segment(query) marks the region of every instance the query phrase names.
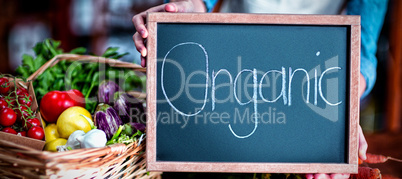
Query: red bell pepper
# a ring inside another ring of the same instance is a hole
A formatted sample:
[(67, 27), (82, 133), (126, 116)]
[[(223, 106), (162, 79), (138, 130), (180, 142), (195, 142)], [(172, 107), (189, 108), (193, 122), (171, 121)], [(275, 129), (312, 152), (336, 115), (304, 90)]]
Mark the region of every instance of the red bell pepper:
[(72, 90), (66, 91), (51, 91), (44, 95), (40, 103), (40, 111), (45, 121), (49, 122), (50, 123), (55, 123), (62, 112), (68, 108), (74, 106), (80, 106), (85, 108), (85, 100), (84, 96), (79, 90), (73, 89)]

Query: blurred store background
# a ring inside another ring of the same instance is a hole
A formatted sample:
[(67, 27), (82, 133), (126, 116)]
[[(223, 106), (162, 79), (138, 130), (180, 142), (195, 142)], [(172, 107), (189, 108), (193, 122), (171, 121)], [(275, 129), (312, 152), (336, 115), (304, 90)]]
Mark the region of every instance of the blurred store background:
[(5, 0), (0, 0), (0, 5), (2, 9), (0, 12), (0, 58), (1, 65), (0, 70), (3, 73), (12, 73), (17, 66), (21, 64), (21, 57), (24, 53), (33, 55), (32, 47), (38, 42), (50, 37), (54, 39), (63, 42), (61, 46), (65, 51), (69, 51), (74, 48), (81, 46), (85, 47), (94, 53), (100, 55), (107, 47), (114, 46), (120, 47), (119, 52), (127, 52), (131, 53), (123, 58), (124, 61), (128, 61), (139, 62), (139, 56), (132, 40), (132, 36), (135, 31), (131, 22), (133, 15), (146, 9), (162, 2), (162, 0), (120, 0), (116, 1), (100, 0), (71, 0), (53, 1), (49, 0), (33, 1), (15, 0), (11, 1)]
[[(135, 31), (131, 19), (134, 15), (162, 2), (163, 0), (70, 0), (55, 1), (47, 0), (36, 1), (14, 0), (0, 0), (0, 56), (0, 73), (13, 73), (17, 66), (21, 64), (21, 58), (23, 54), (33, 55), (32, 47), (38, 42), (50, 37), (62, 42), (61, 47), (66, 51), (82, 46), (95, 54), (100, 55), (107, 47), (118, 46), (120, 52), (129, 52), (130, 54), (123, 57), (124, 61), (139, 63), (139, 55), (131, 38)], [(369, 152), (398, 158), (402, 158), (402, 137), (401, 133), (402, 115), (402, 0), (389, 0), (389, 7), (384, 26), (378, 44), (378, 72), (377, 82), (371, 95), (361, 102), (361, 123), (369, 144)], [(390, 173), (396, 176), (402, 177), (402, 164), (391, 161), (379, 167), (384, 174)]]

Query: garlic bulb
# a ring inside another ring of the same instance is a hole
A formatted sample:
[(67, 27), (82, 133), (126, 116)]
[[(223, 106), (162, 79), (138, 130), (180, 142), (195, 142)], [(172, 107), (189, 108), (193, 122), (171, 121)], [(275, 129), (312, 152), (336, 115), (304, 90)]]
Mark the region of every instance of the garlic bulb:
[(102, 130), (96, 129), (94, 129), (88, 132), (84, 135), (79, 136), (76, 138), (77, 140), (80, 144), (81, 148), (98, 148), (106, 146), (107, 139), (106, 138), (106, 134)]
[(59, 152), (71, 150), (76, 149), (82, 148), (80, 146), (80, 142), (76, 139), (80, 136), (86, 135), (85, 134), (85, 132), (81, 130), (76, 130), (70, 135), (67, 141), (66, 145), (61, 146), (57, 146), (57, 151)]
[(82, 148), (98, 148), (106, 146), (107, 139), (106, 138), (106, 134), (102, 130), (96, 129), (92, 129), (92, 130), (86, 133), (84, 131), (80, 130), (74, 131), (69, 137), (65, 146), (58, 146), (57, 149), (59, 152)]
[(76, 139), (80, 136), (86, 135), (85, 134), (85, 132), (81, 130), (76, 130), (78, 131), (74, 131), (69, 137), (66, 145), (72, 149), (77, 149), (81, 148), (80, 146), (80, 142)]

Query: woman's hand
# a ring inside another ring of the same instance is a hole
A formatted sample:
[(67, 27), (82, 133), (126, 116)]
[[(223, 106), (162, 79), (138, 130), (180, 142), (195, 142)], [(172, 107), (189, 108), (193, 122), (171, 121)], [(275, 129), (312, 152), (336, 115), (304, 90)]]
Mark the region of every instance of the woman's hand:
[[(361, 126), (359, 125), (358, 129), (359, 137), (359, 142), (358, 155), (361, 160), (366, 160), (366, 150), (367, 152), (368, 145), (364, 136), (363, 133)], [(306, 178), (309, 179), (345, 179), (349, 178), (350, 174), (306, 174)], [(365, 79), (361, 73), (359, 79), (360, 80), (359, 87), (359, 96), (361, 97), (363, 94), (366, 88), (366, 83)]]
[[(358, 154), (360, 159), (365, 160), (366, 160), (366, 153), (368, 146), (368, 145), (364, 136), (363, 133), (361, 126), (359, 124), (359, 143)], [(366, 81), (363, 75), (361, 73), (359, 79), (360, 80), (359, 87), (359, 97), (361, 97), (366, 89)]]
[(350, 174), (307, 174), (306, 177), (308, 179), (348, 179), (350, 176)]
[(153, 7), (147, 10), (136, 15), (132, 18), (132, 21), (135, 27), (136, 31), (137, 32), (133, 35), (133, 39), (137, 50), (141, 55), (141, 65), (145, 68), (146, 64), (145, 58), (147, 54), (147, 50), (145, 46), (144, 40), (148, 37), (148, 31), (145, 24), (146, 20), (147, 12), (170, 12), (174, 13), (179, 12), (205, 12), (206, 10), (205, 6), (202, 1), (203, 0), (179, 0)]

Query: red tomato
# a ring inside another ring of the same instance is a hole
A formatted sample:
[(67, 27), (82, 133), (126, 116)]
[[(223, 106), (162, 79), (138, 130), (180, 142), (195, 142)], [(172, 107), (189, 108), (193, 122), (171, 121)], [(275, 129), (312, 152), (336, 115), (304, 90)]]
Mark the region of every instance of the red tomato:
[(4, 108), (8, 107), (8, 104), (4, 98), (1, 98), (0, 101), (0, 110)]
[(26, 137), (26, 131), (21, 131), (16, 133), (18, 134), (16, 135), (18, 135)]
[(30, 128), (28, 131), (27, 135), (28, 137), (36, 139), (41, 140), (44, 138), (44, 132), (42, 128), (37, 126), (33, 126), (35, 127)]
[(10, 87), (9, 86), (9, 82), (8, 84), (9, 80), (6, 78), (2, 77), (1, 79), (0, 77), (0, 92), (1, 94), (5, 94), (8, 93)]
[(49, 92), (43, 96), (43, 97), (40, 104), (40, 110), (43, 117), (45, 121), (51, 123), (55, 123), (62, 112), (68, 108), (74, 106), (80, 106), (85, 108), (85, 100), (83, 95), (80, 91), (76, 90), (71, 90), (67, 91), (53, 91)]
[(68, 93), (70, 97), (78, 103), (84, 104), (85, 102), (84, 96), (79, 90), (75, 89), (71, 89), (71, 90), (65, 92)]
[(20, 104), (21, 105), (25, 105), (29, 107), (31, 106), (32, 102), (32, 98), (28, 93), (24, 93), (18, 96), (18, 101)]
[(40, 120), (36, 118), (30, 118), (32, 119), (28, 119), (26, 123), (23, 123), (23, 126), (24, 130), (28, 130), (29, 129), (33, 126), (39, 126), (40, 128), (41, 123), (40, 125)]
[(24, 96), (25, 94), (29, 94), (27, 90), (27, 89), (20, 87), (21, 88), (17, 88), (16, 92), (18, 96)]
[(0, 111), (0, 124), (3, 126), (10, 126), (14, 124), (17, 118), (17, 117), (16, 113), (11, 109), (9, 108), (5, 108), (1, 110)]
[(17, 132), (13, 129), (10, 127), (6, 127), (1, 130), (4, 132), (13, 134), (17, 134)]
[(13, 97), (6, 97), (6, 99), (5, 99), (9, 107), (11, 108), (15, 107), (17, 103), (16, 104), (16, 99)]
[(20, 110), (17, 110), (15, 111), (17, 115), (17, 120), (20, 122), (24, 122), (25, 120), (23, 119), (26, 119), (33, 115), (31, 112), (31, 110), (29, 110), (26, 106), (22, 106), (21, 105)]

